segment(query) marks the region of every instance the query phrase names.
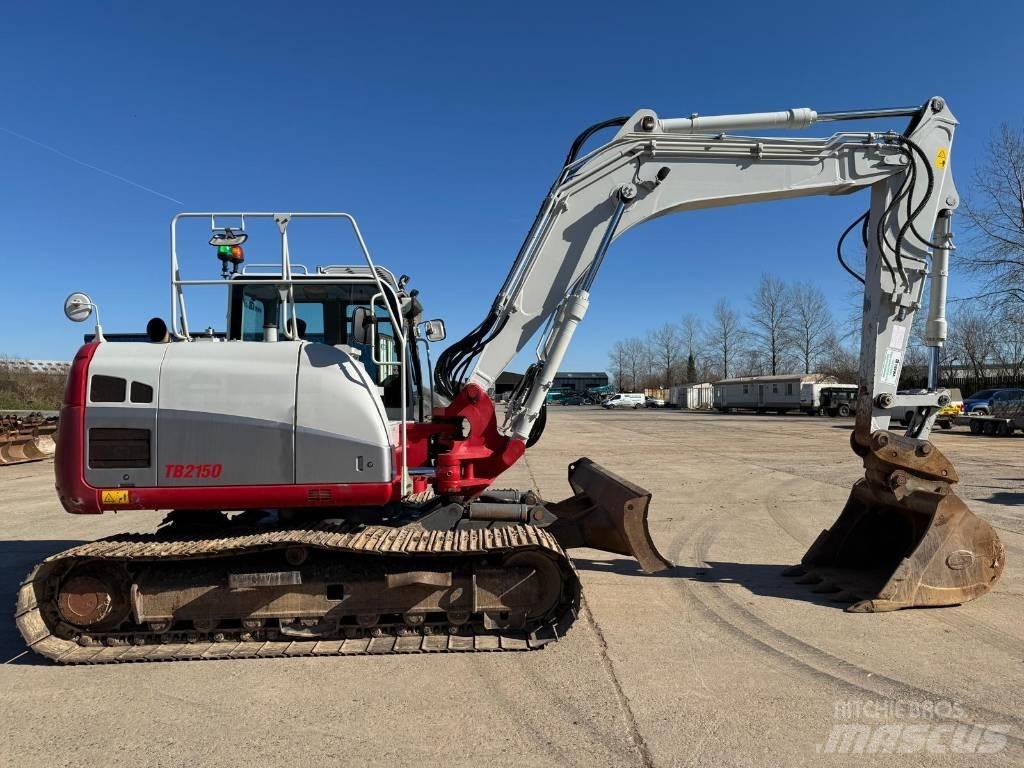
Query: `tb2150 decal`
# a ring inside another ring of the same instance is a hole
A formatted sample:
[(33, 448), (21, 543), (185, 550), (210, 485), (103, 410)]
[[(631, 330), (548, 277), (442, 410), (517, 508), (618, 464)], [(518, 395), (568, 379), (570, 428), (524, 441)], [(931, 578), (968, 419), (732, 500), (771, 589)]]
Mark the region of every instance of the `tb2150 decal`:
[(222, 472), (222, 466), (219, 462), (214, 464), (165, 464), (165, 478), (184, 479), (182, 478), (213, 479), (218, 478)]

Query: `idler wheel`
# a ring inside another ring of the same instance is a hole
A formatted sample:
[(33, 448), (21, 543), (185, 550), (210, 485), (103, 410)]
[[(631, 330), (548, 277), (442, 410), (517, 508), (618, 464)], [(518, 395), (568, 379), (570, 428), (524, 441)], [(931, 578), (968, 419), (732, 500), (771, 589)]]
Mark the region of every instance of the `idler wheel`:
[(95, 629), (115, 626), (123, 620), (127, 613), (127, 592), (123, 576), (112, 569), (105, 568), (75, 569), (61, 584), (57, 597), (58, 612), (63, 620), (76, 627)]

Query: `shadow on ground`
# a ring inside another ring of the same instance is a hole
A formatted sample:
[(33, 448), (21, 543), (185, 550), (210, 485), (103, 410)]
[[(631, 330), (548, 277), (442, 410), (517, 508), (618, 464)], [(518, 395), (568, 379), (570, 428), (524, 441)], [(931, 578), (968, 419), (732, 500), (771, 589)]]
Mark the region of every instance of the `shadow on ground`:
[[(34, 565), (53, 554), (85, 542), (74, 540), (11, 540), (0, 542), (0, 601), (12, 608), (15, 604), (19, 587)], [(15, 624), (13, 613), (0, 617), (0, 664), (7, 662), (26, 650), (26, 646)], [(35, 654), (29, 653), (12, 662), (16, 664), (48, 663)]]
[(999, 491), (992, 494), (986, 501), (990, 503), (1011, 506), (1017, 506), (1024, 505), (1024, 492)]
[(724, 562), (709, 562), (707, 566), (675, 566), (662, 572), (650, 574), (641, 570), (635, 560), (622, 558), (611, 560), (597, 560), (573, 557), (573, 562), (579, 570), (653, 578), (676, 579), (709, 584), (737, 584), (757, 595), (834, 607), (842, 611), (849, 603), (832, 600), (830, 595), (811, 592), (812, 585), (797, 585), (793, 579), (782, 576), (785, 565)]

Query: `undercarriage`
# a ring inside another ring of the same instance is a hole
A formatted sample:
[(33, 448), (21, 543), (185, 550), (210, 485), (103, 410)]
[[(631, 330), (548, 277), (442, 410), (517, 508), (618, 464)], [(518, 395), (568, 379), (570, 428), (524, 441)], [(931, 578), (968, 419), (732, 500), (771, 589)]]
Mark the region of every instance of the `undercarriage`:
[[(172, 512), (155, 534), (120, 534), (60, 552), (37, 566), (19, 588), (16, 622), (30, 648), (61, 664), (91, 664), (132, 661), (412, 652), (526, 650), (539, 648), (565, 634), (579, 609), (580, 580), (563, 547), (588, 546), (634, 556), (649, 571), (668, 566), (652, 544), (645, 522), (650, 495), (583, 458), (573, 464), (569, 479), (577, 494), (562, 502), (545, 505), (531, 492), (493, 491), (469, 503), (447, 503), (440, 498), (381, 509), (249, 511), (231, 517), (219, 512)], [(604, 499), (595, 504), (588, 491)]]
[(178, 533), (173, 525), (157, 534), (115, 536), (59, 553), (38, 566), (20, 587), (16, 622), (33, 649), (60, 663), (101, 663), (122, 661), (429, 651), (520, 650), (540, 647), (564, 633), (575, 617), (579, 602), (580, 582), (567, 556), (550, 534), (531, 525), (511, 523), (471, 524), (431, 530), (415, 522), (392, 527), (328, 519), (312, 525), (261, 530), (238, 526), (205, 534)]

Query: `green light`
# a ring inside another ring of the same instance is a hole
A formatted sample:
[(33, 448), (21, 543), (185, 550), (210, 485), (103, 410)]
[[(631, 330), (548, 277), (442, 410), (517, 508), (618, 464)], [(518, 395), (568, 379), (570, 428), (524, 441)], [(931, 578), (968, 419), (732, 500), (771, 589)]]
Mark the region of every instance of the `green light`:
[(222, 245), (217, 247), (218, 256), (226, 256), (231, 257), (231, 246)]

